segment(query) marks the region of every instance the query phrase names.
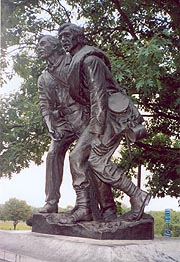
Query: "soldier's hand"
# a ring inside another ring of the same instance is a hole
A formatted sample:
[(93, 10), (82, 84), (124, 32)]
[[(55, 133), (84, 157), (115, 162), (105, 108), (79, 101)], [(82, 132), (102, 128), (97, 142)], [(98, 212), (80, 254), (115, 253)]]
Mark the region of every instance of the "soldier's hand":
[(60, 141), (64, 135), (61, 133), (60, 133), (56, 130), (51, 130), (53, 131), (49, 132), (51, 138), (55, 141)]

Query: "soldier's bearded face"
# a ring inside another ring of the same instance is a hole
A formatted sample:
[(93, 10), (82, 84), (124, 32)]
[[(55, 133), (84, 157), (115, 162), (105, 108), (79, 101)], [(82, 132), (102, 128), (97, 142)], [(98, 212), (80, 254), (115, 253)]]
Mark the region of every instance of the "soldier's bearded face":
[(59, 35), (59, 39), (62, 45), (66, 51), (67, 52), (71, 52), (78, 44), (78, 40), (70, 30), (69, 28), (65, 28), (64, 31), (63, 29)]

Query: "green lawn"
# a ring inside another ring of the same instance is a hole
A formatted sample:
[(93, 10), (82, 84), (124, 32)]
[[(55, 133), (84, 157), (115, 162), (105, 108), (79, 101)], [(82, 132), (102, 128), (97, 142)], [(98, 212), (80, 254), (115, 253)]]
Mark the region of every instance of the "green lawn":
[[(14, 229), (13, 224), (13, 222), (11, 221), (4, 221), (6, 222), (0, 221), (0, 230), (12, 230)], [(16, 228), (16, 230), (31, 230), (31, 227), (26, 225), (26, 224), (25, 222), (22, 222), (18, 223), (18, 224)]]

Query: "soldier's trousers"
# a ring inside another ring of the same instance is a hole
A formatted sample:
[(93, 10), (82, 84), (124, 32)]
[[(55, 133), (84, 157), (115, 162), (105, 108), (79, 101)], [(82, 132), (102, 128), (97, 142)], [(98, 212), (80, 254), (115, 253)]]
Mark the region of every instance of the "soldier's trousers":
[[(47, 156), (46, 161), (46, 183), (45, 188), (46, 198), (46, 202), (51, 204), (58, 203), (60, 198), (60, 187), (62, 182), (64, 161), (65, 155), (70, 145), (74, 142), (77, 137), (74, 133), (69, 132), (65, 131), (63, 137), (60, 141), (56, 141), (52, 140)], [(82, 171), (83, 168), (83, 174), (86, 174), (87, 181), (85, 183), (75, 184), (73, 182), (74, 189), (79, 188), (90, 187), (91, 185), (95, 187), (96, 195), (102, 211), (103, 212), (110, 208), (115, 211), (116, 209), (111, 188), (110, 186), (102, 182), (98, 177), (94, 176), (89, 170), (89, 164), (85, 161), (82, 167), (78, 167), (77, 171), (80, 175), (78, 176), (74, 175), (72, 169), (72, 178), (77, 177), (81, 177)], [(93, 176), (90, 183), (87, 173), (88, 175)], [(84, 155), (85, 157), (85, 152), (81, 151)], [(93, 178), (93, 185), (91, 184)]]
[(104, 134), (98, 137), (90, 132), (90, 127), (88, 126), (84, 131), (80, 137), (74, 149), (70, 155), (70, 166), (73, 177), (73, 186), (88, 186), (87, 169), (89, 165), (94, 174), (96, 174), (100, 180), (112, 186), (120, 179), (123, 172), (125, 171), (118, 169), (118, 173), (116, 164), (111, 161), (111, 157), (119, 145), (122, 135), (121, 133), (115, 133), (113, 127), (109, 121), (107, 123)]

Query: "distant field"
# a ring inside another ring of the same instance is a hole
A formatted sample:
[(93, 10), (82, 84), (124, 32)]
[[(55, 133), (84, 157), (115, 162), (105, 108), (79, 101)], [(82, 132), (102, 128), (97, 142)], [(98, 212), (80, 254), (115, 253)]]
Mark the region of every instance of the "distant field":
[[(7, 222), (0, 221), (0, 230), (14, 230), (13, 223), (12, 221), (5, 221)], [(26, 224), (25, 222), (22, 222), (18, 223), (18, 224), (16, 228), (16, 230), (31, 230), (31, 227), (26, 225)]]

